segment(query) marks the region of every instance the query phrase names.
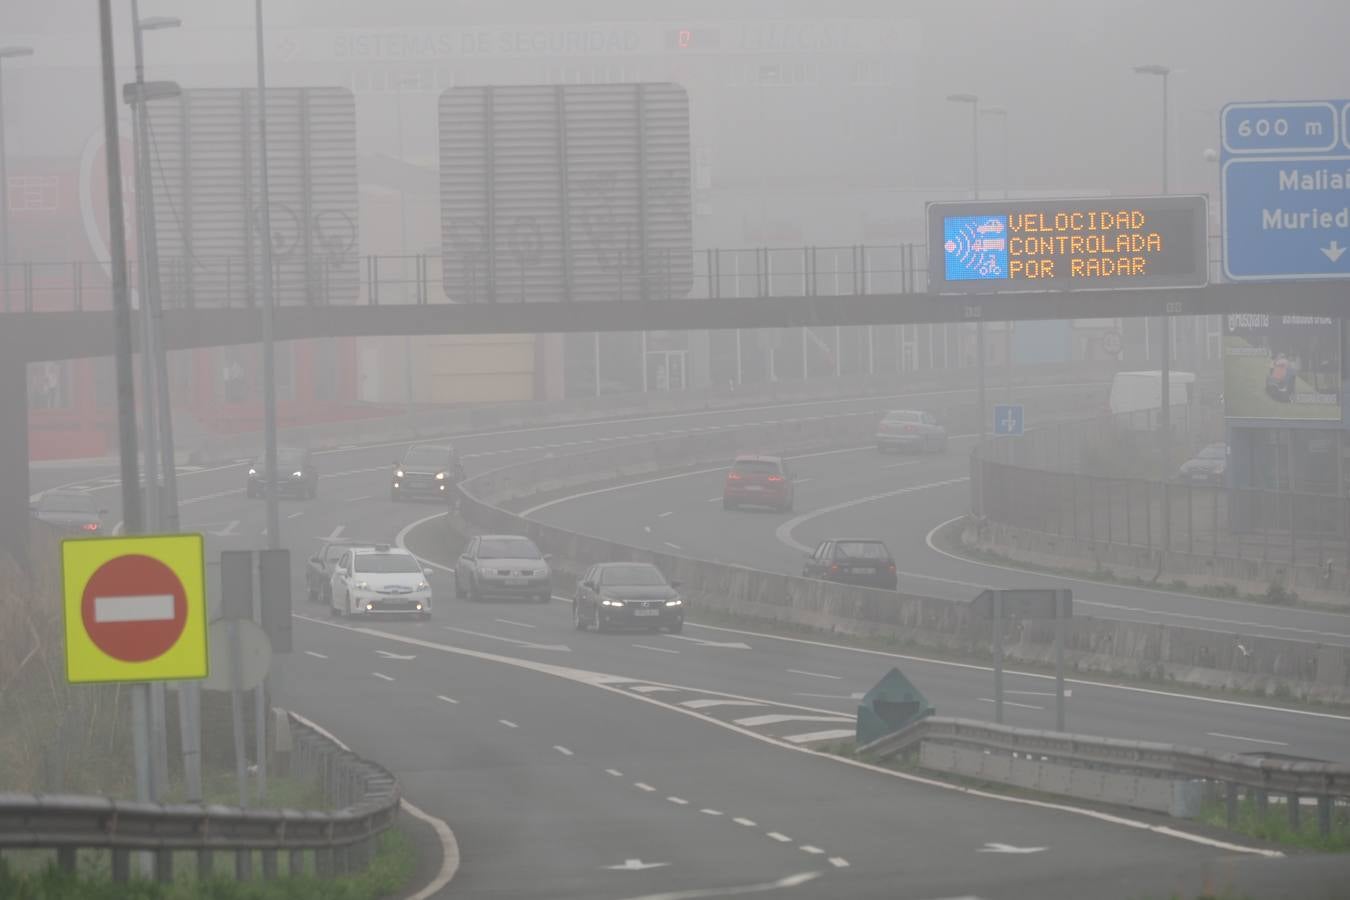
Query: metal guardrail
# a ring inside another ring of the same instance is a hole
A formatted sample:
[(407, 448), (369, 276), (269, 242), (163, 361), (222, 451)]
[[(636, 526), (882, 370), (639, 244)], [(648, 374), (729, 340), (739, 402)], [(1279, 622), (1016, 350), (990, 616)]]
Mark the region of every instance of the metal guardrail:
[(241, 808), (218, 805), (172, 805), (131, 802), (95, 796), (0, 793), (0, 849), (55, 849), (59, 868), (74, 873), (79, 849), (105, 849), (111, 852), (111, 874), (115, 883), (129, 880), (133, 850), (153, 853), (155, 879), (164, 883), (174, 879), (174, 852), (196, 851), (196, 875), (203, 879), (214, 872), (214, 852), (233, 852), (235, 878), (251, 879), (254, 852), (260, 856), (262, 878), (278, 877), (278, 853), (287, 854), (287, 875), (305, 872), (305, 852), (313, 853), (313, 873), (323, 878), (364, 870), (374, 857), (375, 839), (396, 821), (401, 796), (395, 777), (385, 769), (342, 748), (293, 717), (288, 718), (293, 737), (289, 763), (292, 775), (319, 780), (326, 800), (339, 808), (330, 812)]
[(1059, 763), (1094, 771), (1203, 781), (1223, 786), (1228, 822), (1235, 823), (1240, 795), (1246, 793), (1263, 813), (1271, 794), (1286, 796), (1291, 826), (1298, 828), (1302, 797), (1317, 799), (1320, 834), (1330, 834), (1334, 802), (1350, 799), (1350, 765), (1264, 756), (1251, 756), (1175, 745), (1028, 729), (959, 718), (929, 717), (910, 724), (906, 728), (856, 748), (860, 755), (886, 760), (926, 742), (975, 748), (983, 752)]

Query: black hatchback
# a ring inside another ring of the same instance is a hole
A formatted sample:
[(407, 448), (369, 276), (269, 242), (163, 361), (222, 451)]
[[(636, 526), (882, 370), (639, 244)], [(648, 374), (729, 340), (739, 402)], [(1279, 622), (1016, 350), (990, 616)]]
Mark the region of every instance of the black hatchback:
[(884, 543), (878, 540), (856, 540), (836, 539), (822, 541), (814, 552), (808, 553), (801, 575), (806, 577), (842, 583), (892, 590), (898, 587), (897, 569), (894, 558)]

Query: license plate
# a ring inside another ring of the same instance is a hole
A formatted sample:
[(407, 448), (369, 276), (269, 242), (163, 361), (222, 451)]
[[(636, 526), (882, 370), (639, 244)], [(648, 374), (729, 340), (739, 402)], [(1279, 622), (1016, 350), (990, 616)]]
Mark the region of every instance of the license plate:
[(637, 609), (633, 611), (633, 616), (657, 616), (661, 613), (659, 609)]
[(855, 574), (863, 574), (868, 575), (875, 574), (876, 569), (871, 567), (859, 567), (852, 570)]
[(528, 584), (527, 579), (521, 578), (508, 578), (503, 582), (508, 586), (522, 586)]

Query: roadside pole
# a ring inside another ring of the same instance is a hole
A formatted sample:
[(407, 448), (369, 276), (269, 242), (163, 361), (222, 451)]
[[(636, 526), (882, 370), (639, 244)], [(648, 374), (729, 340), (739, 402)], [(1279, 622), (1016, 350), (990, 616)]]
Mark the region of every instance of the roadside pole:
[[(110, 252), (112, 273), (115, 338), (115, 367), (117, 384), (120, 466), (122, 497), (122, 517), (129, 534), (143, 533), (144, 523), (141, 500), (135, 415), (135, 391), (132, 364), (131, 314), (128, 287), (119, 139), (118, 134), (116, 78), (110, 0), (99, 0), (99, 18), (103, 112), (105, 133)], [(148, 803), (151, 794), (150, 745), (148, 730), (148, 687), (144, 682), (130, 685), (137, 800)], [(149, 859), (147, 854), (140, 854), (142, 872), (149, 872)]]

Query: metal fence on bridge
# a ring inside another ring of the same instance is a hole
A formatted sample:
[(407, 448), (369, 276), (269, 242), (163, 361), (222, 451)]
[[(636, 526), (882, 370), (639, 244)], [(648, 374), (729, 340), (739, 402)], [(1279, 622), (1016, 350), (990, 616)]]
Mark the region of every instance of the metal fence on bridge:
[(1034, 430), (1021, 439), (996, 439), (976, 448), (973, 455), (974, 494), (987, 521), (1030, 531), (1102, 545), (1221, 558), (1325, 565), (1350, 559), (1350, 497), (1324, 494), (1226, 486), (1222, 478), (1201, 480), (1184, 476), (1176, 465), (1206, 445), (1223, 441), (1222, 409), (1196, 404), (1174, 411), (1173, 444), (1178, 457), (1163, 461), (1159, 455), (1156, 410)]
[[(653, 266), (645, 294), (653, 299), (762, 297), (767, 296), (849, 296), (922, 291), (927, 287), (924, 246), (914, 244), (779, 248), (707, 249), (694, 252), (693, 290), (676, 297), (660, 264)], [(354, 256), (323, 258), (322, 264), (305, 267), (283, 257), (274, 264), (274, 282), (278, 303), (285, 305), (355, 304), (360, 305), (484, 302), (487, 296), (470, 285), (460, 296), (448, 296), (440, 254)], [(112, 303), (108, 261), (22, 261), (0, 266), (0, 311), (61, 312), (110, 309)], [(247, 308), (261, 302), (256, 265), (248, 258), (165, 258), (160, 260), (163, 301), (165, 308)], [(613, 299), (638, 299), (645, 291), (629, 272), (615, 270)], [(498, 302), (556, 301), (563, 298), (561, 286), (555, 296), (518, 296), (505, 284), (498, 286)], [(131, 284), (138, 284), (135, 260), (128, 261)]]

